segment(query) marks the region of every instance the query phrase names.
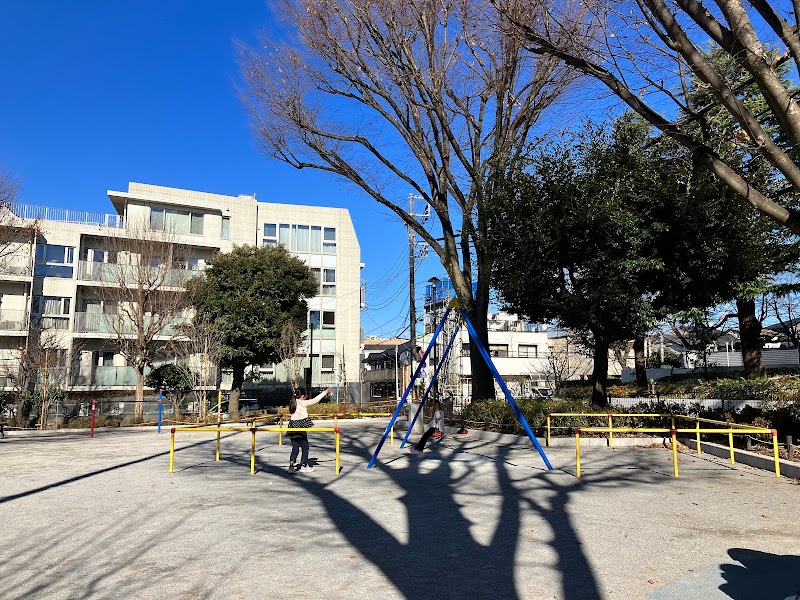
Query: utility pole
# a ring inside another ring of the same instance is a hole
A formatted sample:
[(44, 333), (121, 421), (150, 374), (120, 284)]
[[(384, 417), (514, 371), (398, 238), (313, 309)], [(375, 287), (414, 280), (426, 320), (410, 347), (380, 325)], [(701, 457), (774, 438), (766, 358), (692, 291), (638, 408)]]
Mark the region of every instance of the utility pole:
[[(417, 350), (416, 325), (415, 290), (415, 270), (416, 248), (416, 238), (414, 229), (409, 225), (408, 228), (409, 232), (408, 236), (409, 244), (409, 280), (410, 290), (409, 294), (410, 298), (409, 310), (410, 330), (410, 355), (409, 359), (410, 377), (414, 374), (413, 362), (421, 358)], [(409, 193), (409, 214), (412, 218), (420, 216), (424, 222), (430, 214), (430, 208), (427, 204), (424, 213), (414, 214), (414, 201), (423, 198)]]

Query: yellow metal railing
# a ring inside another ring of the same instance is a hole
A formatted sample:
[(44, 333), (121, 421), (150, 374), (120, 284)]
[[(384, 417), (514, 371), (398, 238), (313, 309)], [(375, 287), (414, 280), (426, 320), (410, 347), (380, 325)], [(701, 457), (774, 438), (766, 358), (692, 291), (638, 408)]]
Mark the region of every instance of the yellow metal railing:
[(256, 438), (256, 432), (263, 431), (278, 432), (282, 439), (283, 432), (302, 431), (325, 432), (333, 432), (335, 445), (335, 471), (338, 476), (340, 472), (340, 431), (338, 427), (285, 428), (281, 427), (252, 427), (248, 428), (240, 427), (222, 427), (219, 423), (216, 427), (181, 427), (171, 428), (170, 447), (169, 472), (174, 473), (175, 433), (179, 431), (198, 432), (213, 432), (217, 433), (216, 442), (216, 461), (220, 460), (220, 450), (221, 432), (251, 432), (251, 475), (255, 474)]
[[(368, 416), (372, 417), (389, 417), (393, 416), (393, 413), (371, 413), (368, 415), (362, 413), (358, 415), (351, 413), (346, 413), (342, 414), (334, 413), (333, 415), (327, 414), (309, 414), (309, 417), (318, 418), (333, 418), (334, 422), (334, 427), (338, 427), (338, 417), (348, 418)], [(288, 421), (288, 417), (284, 415), (279, 415), (279, 419), (278, 421), (279, 427), (282, 427), (285, 420)], [(279, 433), (279, 439), (278, 444), (283, 446), (283, 437), (282, 433)], [(393, 445), (393, 428), (390, 431), (390, 444)]]
[[(608, 427), (585, 427), (575, 429), (576, 455), (576, 474), (580, 478), (580, 433), (608, 433), (609, 446), (613, 448), (613, 433), (669, 433), (672, 438), (672, 443), (674, 470), (674, 475), (678, 478), (678, 466), (676, 437), (678, 433), (687, 433), (696, 435), (697, 454), (702, 454), (701, 434), (728, 434), (729, 456), (731, 464), (735, 464), (734, 435), (765, 434), (771, 434), (773, 445), (773, 453), (776, 477), (780, 477), (780, 468), (779, 449), (777, 439), (777, 431), (773, 429), (684, 415), (678, 415), (658, 413), (549, 413), (547, 417), (547, 446), (550, 447), (551, 439), (552, 417), (600, 417), (608, 419)], [(615, 417), (671, 418), (671, 428), (657, 427), (613, 427), (613, 421)], [(695, 428), (679, 428), (675, 426), (678, 419), (694, 421)], [(723, 425), (725, 428), (700, 428), (701, 423), (713, 425)]]

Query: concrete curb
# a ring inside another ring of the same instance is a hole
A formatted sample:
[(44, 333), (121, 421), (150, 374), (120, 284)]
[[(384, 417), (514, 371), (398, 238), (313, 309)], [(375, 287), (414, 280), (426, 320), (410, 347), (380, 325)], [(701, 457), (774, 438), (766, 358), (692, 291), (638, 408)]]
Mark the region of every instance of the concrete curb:
[[(774, 458), (771, 456), (767, 456), (735, 448), (734, 455), (736, 462), (774, 473)], [(783, 459), (779, 459), (781, 476), (796, 479), (800, 479), (800, 463)], [(729, 447), (718, 444), (703, 441), (701, 443), (703, 452), (719, 457), (729, 459)], [(692, 438), (678, 438), (680, 442), (692, 449), (696, 451), (696, 440)]]

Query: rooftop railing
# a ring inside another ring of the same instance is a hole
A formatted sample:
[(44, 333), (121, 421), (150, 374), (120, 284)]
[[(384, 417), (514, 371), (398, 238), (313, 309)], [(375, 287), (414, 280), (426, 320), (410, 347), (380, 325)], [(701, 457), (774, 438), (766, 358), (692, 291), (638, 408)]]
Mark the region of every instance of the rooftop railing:
[(76, 210), (63, 208), (47, 207), (25, 204), (14, 204), (11, 209), (14, 214), (23, 219), (34, 219), (72, 223), (122, 229), (124, 225), (124, 219), (120, 215)]

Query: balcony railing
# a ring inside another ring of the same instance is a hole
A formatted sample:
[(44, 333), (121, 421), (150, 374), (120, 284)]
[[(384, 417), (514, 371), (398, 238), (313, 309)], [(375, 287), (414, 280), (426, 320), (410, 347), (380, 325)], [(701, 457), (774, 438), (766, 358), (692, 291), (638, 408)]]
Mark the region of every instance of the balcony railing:
[(14, 214), (23, 219), (34, 219), (91, 225), (120, 229), (124, 227), (123, 217), (115, 214), (100, 213), (62, 208), (47, 207), (24, 204), (14, 204), (11, 209)]
[(16, 262), (0, 260), (0, 274), (7, 275), (25, 276), (30, 277), (32, 273), (32, 268), (30, 264), (23, 264)]
[(25, 310), (0, 310), (0, 330), (22, 331), (26, 329), (27, 325), (26, 312)]
[(93, 281), (119, 285), (135, 286), (140, 282), (154, 288), (162, 286), (181, 287), (185, 286), (189, 280), (203, 273), (203, 270), (195, 269), (185, 269), (153, 267), (138, 265), (129, 265), (113, 263), (106, 263), (87, 261), (78, 261), (78, 280), (85, 281)]
[[(75, 333), (93, 333), (117, 335), (133, 335), (139, 333), (136, 324), (128, 317), (119, 313), (111, 314), (75, 312)], [(186, 317), (176, 316), (167, 319), (156, 335), (169, 336), (175, 335), (180, 326), (188, 324), (190, 320)], [(156, 317), (145, 317), (144, 327), (149, 330)]]

